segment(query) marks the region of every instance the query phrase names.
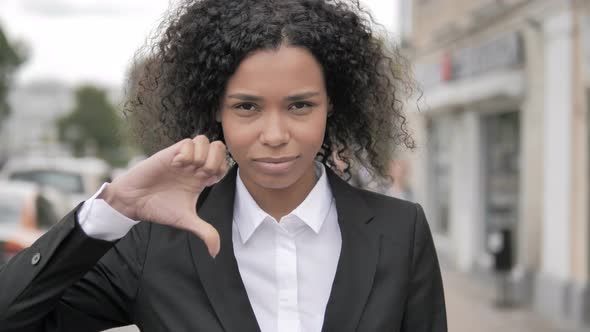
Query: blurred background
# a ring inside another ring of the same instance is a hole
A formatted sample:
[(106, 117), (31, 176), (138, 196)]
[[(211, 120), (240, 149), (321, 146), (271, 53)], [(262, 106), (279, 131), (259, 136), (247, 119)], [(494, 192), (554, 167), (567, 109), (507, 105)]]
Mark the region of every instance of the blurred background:
[[(423, 92), (408, 100), (406, 112), (418, 147), (413, 151), (400, 151), (391, 165), (392, 186), (378, 186), (362, 181), (367, 176), (360, 169), (354, 178), (357, 185), (423, 204), (434, 236), (443, 273), (450, 331), (590, 331), (590, 0), (366, 0), (360, 2), (373, 13), (387, 41), (397, 45), (410, 61), (413, 73)], [(131, 58), (168, 8), (168, 1), (116, 0), (0, 0), (0, 264), (28, 245), (77, 204), (94, 193), (103, 182), (109, 181), (150, 152), (135, 140), (121, 111), (124, 101), (125, 77)]]

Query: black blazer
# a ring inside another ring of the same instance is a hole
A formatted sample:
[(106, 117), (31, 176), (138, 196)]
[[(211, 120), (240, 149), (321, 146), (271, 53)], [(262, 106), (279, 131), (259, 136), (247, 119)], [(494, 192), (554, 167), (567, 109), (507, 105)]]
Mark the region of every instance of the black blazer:
[[(222, 249), (216, 259), (212, 259), (202, 241), (191, 233), (148, 222), (139, 223), (123, 238), (115, 243), (93, 239), (86, 236), (75, 219), (80, 205), (30, 247), (0, 268), (0, 331), (99, 331), (118, 326), (137, 324), (142, 331), (202, 331), (255, 332), (259, 328), (240, 276), (232, 245), (232, 218), (236, 172), (235, 166), (225, 178), (201, 196), (198, 205), (199, 214), (220, 232)], [(322, 331), (401, 331), (414, 332), (447, 331), (446, 315), (441, 274), (430, 231), (423, 212), (419, 205), (354, 188), (327, 169), (327, 173), (335, 200), (342, 239), (342, 248), (326, 312)]]

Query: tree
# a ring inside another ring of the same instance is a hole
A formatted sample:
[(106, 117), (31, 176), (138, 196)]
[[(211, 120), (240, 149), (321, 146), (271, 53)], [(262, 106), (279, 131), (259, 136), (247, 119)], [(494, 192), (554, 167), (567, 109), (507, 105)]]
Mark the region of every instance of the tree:
[(75, 95), (76, 103), (72, 111), (57, 120), (60, 141), (67, 143), (75, 156), (95, 155), (115, 165), (121, 165), (126, 161), (127, 157), (125, 153), (126, 149), (124, 127), (115, 107), (109, 101), (105, 90), (89, 85), (85, 85), (76, 89)]
[(12, 78), (12, 76), (16, 69), (25, 61), (25, 57), (22, 45), (10, 43), (4, 33), (0, 26), (0, 126), (3, 121), (10, 113), (10, 108), (7, 99), (8, 92)]

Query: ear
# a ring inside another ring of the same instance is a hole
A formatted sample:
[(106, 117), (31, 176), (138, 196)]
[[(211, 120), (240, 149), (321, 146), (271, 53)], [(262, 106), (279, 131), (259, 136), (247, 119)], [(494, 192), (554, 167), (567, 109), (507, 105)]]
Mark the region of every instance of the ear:
[(328, 108), (328, 114), (327, 112), (328, 117), (332, 116), (334, 112), (333, 104), (331, 103), (329, 103)]

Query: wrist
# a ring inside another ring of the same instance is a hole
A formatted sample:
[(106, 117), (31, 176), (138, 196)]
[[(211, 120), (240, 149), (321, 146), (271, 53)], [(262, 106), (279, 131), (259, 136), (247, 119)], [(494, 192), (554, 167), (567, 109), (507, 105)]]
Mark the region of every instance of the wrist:
[(108, 205), (126, 217), (133, 220), (138, 220), (138, 218), (133, 207), (133, 204), (126, 203), (122, 198), (117, 189), (112, 183), (107, 185), (103, 191), (97, 196), (97, 199), (101, 199), (105, 201)]

